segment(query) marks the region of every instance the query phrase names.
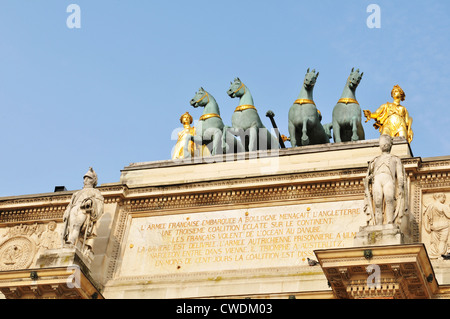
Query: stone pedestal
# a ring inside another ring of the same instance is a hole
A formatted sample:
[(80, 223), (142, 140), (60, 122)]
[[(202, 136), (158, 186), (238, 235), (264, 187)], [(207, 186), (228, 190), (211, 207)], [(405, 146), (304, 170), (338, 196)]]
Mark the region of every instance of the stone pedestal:
[(74, 247), (48, 250), (42, 252), (37, 259), (35, 266), (29, 269), (6, 271), (0, 272), (0, 292), (8, 299), (28, 299), (33, 298), (40, 299), (44, 298), (69, 299), (103, 299), (100, 286), (91, 276), (91, 272), (82, 259), (83, 257), (79, 250)]
[(79, 248), (72, 246), (74, 247), (66, 247), (59, 249), (47, 250), (42, 253), (38, 258), (36, 262), (36, 268), (44, 268), (61, 267), (76, 268), (82, 271), (89, 280), (92, 281), (95, 286), (97, 286), (93, 280), (91, 274), (90, 268), (92, 259), (80, 252)]
[(439, 286), (425, 248), (423, 244), (400, 245), (361, 247), (316, 250), (315, 254), (324, 272), (336, 298), (343, 299), (428, 299), (435, 298), (440, 294)]
[(367, 246), (394, 245), (405, 244), (405, 236), (401, 231), (399, 225), (389, 224), (383, 225), (373, 225), (361, 227), (359, 232), (356, 235), (354, 239), (354, 247)]
[(76, 265), (85, 270), (89, 272), (90, 267), (92, 260), (89, 256), (86, 256), (79, 251), (76, 247), (64, 247), (64, 248), (48, 250), (45, 251), (40, 254), (36, 262), (36, 268), (57, 267), (64, 267)]
[(63, 248), (61, 249), (57, 249), (47, 250), (42, 253), (38, 258), (36, 262), (36, 268), (57, 267), (65, 267), (74, 265), (76, 250), (75, 248)]

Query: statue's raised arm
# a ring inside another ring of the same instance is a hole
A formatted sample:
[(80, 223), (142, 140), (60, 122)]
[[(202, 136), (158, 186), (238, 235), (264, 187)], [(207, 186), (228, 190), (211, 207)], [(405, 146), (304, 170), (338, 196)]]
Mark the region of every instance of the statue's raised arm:
[(366, 122), (372, 119), (375, 119), (374, 127), (380, 131), (380, 135), (386, 134), (392, 137), (403, 137), (411, 144), (413, 137), (412, 124), (412, 120), (406, 108), (399, 103), (405, 100), (405, 93), (399, 85), (395, 85), (391, 91), (391, 95), (395, 101), (391, 102), (388, 102), (382, 105), (374, 112), (368, 110), (364, 110), (364, 114), (366, 117)]

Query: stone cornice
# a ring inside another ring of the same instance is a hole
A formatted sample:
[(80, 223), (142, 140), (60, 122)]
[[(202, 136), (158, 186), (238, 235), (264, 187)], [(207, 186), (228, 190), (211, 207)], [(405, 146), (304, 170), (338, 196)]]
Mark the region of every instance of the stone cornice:
[[(148, 162), (131, 163), (121, 171), (127, 171), (147, 169), (156, 169), (160, 168), (178, 166), (228, 162), (231, 161), (239, 161), (257, 158), (282, 157), (302, 154), (325, 153), (332, 151), (341, 151), (368, 148), (379, 148), (379, 143), (377, 138), (372, 140), (365, 140), (352, 142), (332, 143), (286, 148), (273, 151), (260, 151), (240, 153), (228, 155), (218, 155), (205, 158), (194, 158), (183, 160), (164, 160)], [(393, 146), (402, 145), (407, 145), (411, 157), (412, 155), (412, 151), (407, 141), (401, 138), (393, 138)]]
[[(19, 223), (28, 223), (45, 220), (61, 221), (65, 210), (71, 199), (72, 195), (75, 191), (65, 191), (61, 192), (49, 193), (26, 195), (20, 196), (15, 196), (0, 198), (0, 224)], [(118, 202), (124, 198), (124, 194), (126, 190), (126, 186), (116, 184), (112, 185), (109, 184), (98, 188), (104, 197), (106, 204)]]
[[(118, 203), (125, 206), (130, 211), (136, 212), (172, 209), (191, 209), (197, 207), (221, 207), (231, 205), (244, 205), (262, 203), (314, 200), (321, 197), (360, 198), (363, 194), (362, 180), (366, 173), (367, 166), (360, 165), (346, 169), (335, 169), (303, 172), (293, 171), (285, 171), (281, 174), (263, 175), (259, 176), (223, 179), (219, 177), (210, 179), (206, 181), (195, 181), (175, 184), (128, 186), (119, 182), (115, 183), (103, 184), (98, 187), (105, 199), (105, 204)], [(0, 198), (0, 223), (29, 222), (41, 220), (60, 220), (64, 211), (67, 206), (74, 191), (59, 192), (5, 197)], [(401, 159), (412, 183), (416, 183), (427, 190), (431, 190), (435, 188), (450, 188), (450, 156), (429, 158), (411, 157)], [(305, 147), (304, 152), (310, 152), (318, 147)], [(286, 155), (300, 150), (296, 150), (281, 150)], [(372, 140), (354, 145), (362, 145), (373, 144)], [(348, 145), (341, 145), (340, 147), (348, 147)]]
[(245, 179), (236, 179), (205, 184), (196, 183), (180, 186), (165, 187), (162, 191), (151, 187), (147, 188), (130, 189), (123, 205), (127, 206), (126, 210), (132, 212), (171, 209), (186, 209), (198, 207), (218, 207), (275, 202), (282, 202), (287, 203), (291, 201), (311, 200), (324, 197), (349, 197), (358, 198), (363, 195), (363, 188), (362, 179), (365, 175), (366, 169), (359, 169), (295, 174)]

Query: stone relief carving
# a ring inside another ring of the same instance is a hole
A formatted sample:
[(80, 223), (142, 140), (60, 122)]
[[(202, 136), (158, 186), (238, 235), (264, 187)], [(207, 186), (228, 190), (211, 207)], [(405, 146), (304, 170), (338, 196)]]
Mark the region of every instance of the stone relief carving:
[(7, 228), (0, 240), (0, 271), (14, 270), (21, 269), (26, 269), (33, 266), (39, 255), (44, 251), (50, 249), (57, 249), (61, 247), (60, 234), (56, 231), (57, 226), (56, 222), (52, 221), (45, 224), (41, 223), (27, 224), (22, 224)]
[(25, 269), (30, 266), (33, 260), (36, 251), (35, 244), (28, 238), (19, 236), (19, 237), (10, 238), (1, 245), (0, 250), (0, 270), (6, 270)]
[(446, 203), (446, 194), (442, 193), (433, 194), (431, 203), (425, 206), (423, 217), (423, 225), (426, 232), (430, 235), (429, 244), (429, 257), (433, 259), (442, 259), (442, 255), (446, 255), (449, 249), (448, 242), (449, 237), (450, 215), (450, 205)]
[(61, 240), (60, 235), (56, 230), (57, 225), (56, 222), (52, 221), (47, 225), (47, 229), (42, 233), (41, 238), (41, 246), (42, 248), (51, 250), (52, 249), (56, 249), (61, 248)]

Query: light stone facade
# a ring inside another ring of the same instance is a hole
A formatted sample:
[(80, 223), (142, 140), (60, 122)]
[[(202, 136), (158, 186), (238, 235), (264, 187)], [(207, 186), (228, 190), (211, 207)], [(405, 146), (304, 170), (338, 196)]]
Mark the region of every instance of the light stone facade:
[[(0, 198), (0, 291), (8, 298), (88, 298), (257, 298), (355, 298), (359, 297), (450, 298), (450, 261), (441, 257), (430, 258), (428, 254), (436, 236), (425, 230), (424, 211), (433, 201), (436, 193), (447, 194), (447, 206), (450, 201), (450, 157), (424, 158), (414, 156), (405, 139), (395, 138), (391, 153), (401, 158), (407, 174), (409, 209), (405, 217), (407, 221), (407, 240), (394, 247), (398, 250), (354, 246), (354, 238), (366, 221), (363, 210), (364, 194), (363, 178), (366, 174), (368, 162), (380, 153), (377, 140), (340, 143), (282, 149), (268, 152), (243, 153), (228, 157), (218, 156), (188, 161), (175, 160), (135, 163), (123, 168), (119, 182), (103, 184), (97, 187), (104, 199), (104, 212), (97, 224), (97, 236), (93, 244), (94, 259), (88, 264), (81, 262), (80, 288), (74, 292), (64, 285), (72, 273), (61, 275), (73, 263), (61, 260), (66, 252), (75, 261), (78, 257), (63, 249), (58, 243), (63, 226), (62, 217), (74, 191), (70, 191)], [(342, 291), (355, 291), (368, 276), (364, 269), (371, 261), (362, 255), (369, 249), (389, 274), (383, 281), (397, 284), (390, 293), (380, 292), (342, 293)], [(356, 257), (361, 271), (349, 268)], [(397, 278), (413, 277), (420, 279), (405, 281)], [(318, 260), (317, 264), (311, 266), (307, 260)], [(337, 268), (339, 279), (330, 272)]]

